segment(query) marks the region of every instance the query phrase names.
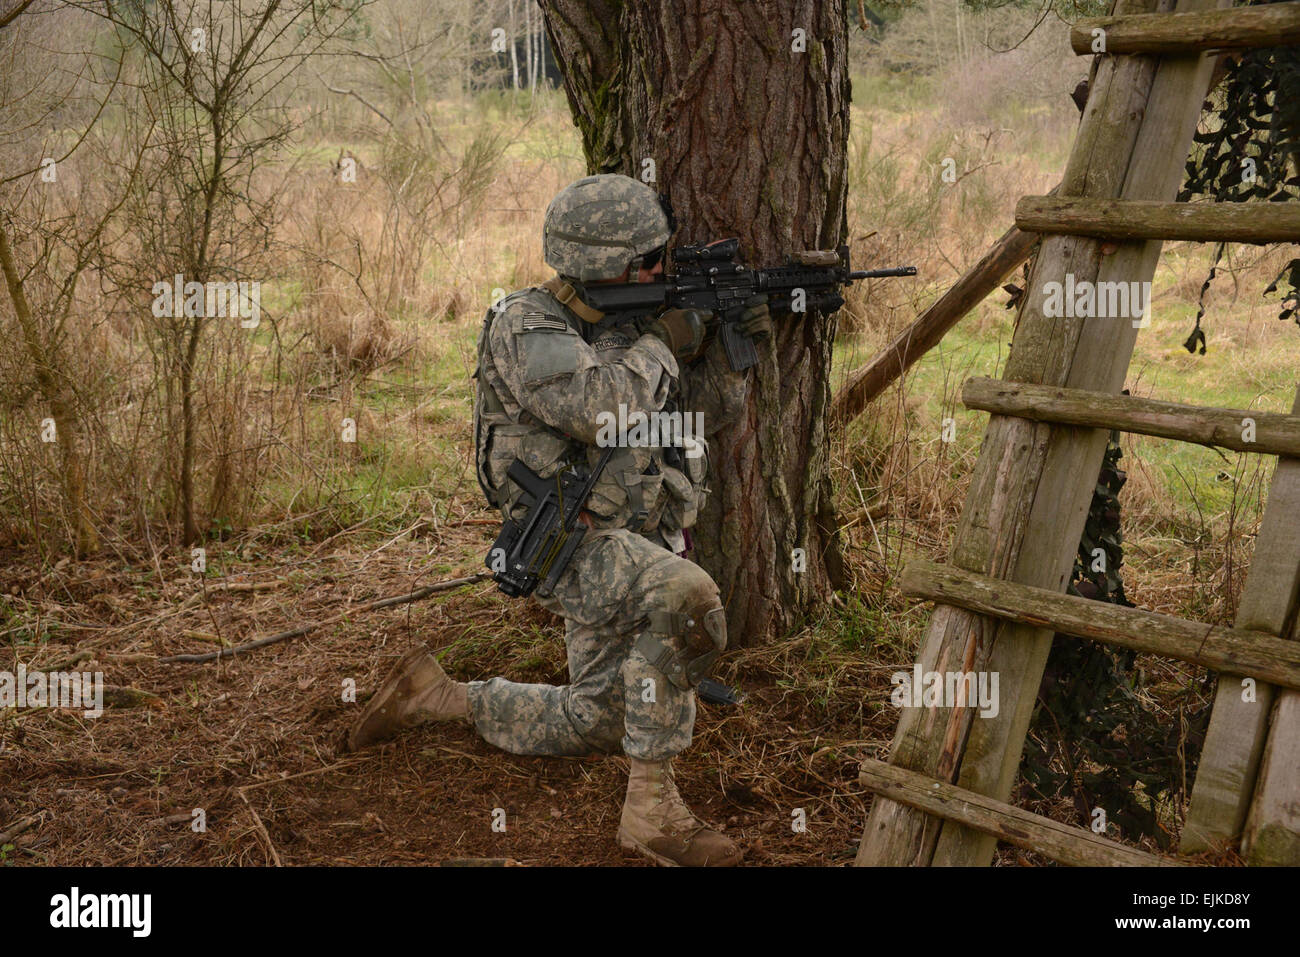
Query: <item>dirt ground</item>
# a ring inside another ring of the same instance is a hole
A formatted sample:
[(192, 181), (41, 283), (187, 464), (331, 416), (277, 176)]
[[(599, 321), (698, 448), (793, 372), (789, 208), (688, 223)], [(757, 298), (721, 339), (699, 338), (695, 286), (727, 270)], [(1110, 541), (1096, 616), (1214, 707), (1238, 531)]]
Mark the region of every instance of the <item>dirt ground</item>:
[[(395, 608), (372, 612), (234, 658), (210, 664), (163, 664), (156, 657), (212, 650), (337, 614), (352, 605), (474, 572), (493, 529), (473, 518), (460, 526), (419, 530), (396, 541), (343, 535), (312, 546), (209, 545), (208, 563), (224, 573), (200, 583), (181, 556), (127, 555), (63, 567), (44, 577), (20, 553), (0, 557), (0, 595), (8, 613), (3, 668), (103, 670), (105, 683), (157, 697), (115, 692), (101, 717), (44, 709), (0, 712), (0, 829), (44, 811), (4, 854), (7, 864), (424, 864), (478, 858), (506, 858), (524, 865), (640, 864), (614, 838), (627, 771), (622, 757), (571, 759), (517, 757), (496, 750), (462, 726), (429, 725), (359, 754), (338, 753), (339, 738), (394, 660), (418, 641), (438, 651), (449, 672), (462, 679), (502, 674), (517, 680), (563, 683), (562, 623), (541, 609), (503, 598), (489, 581)], [(863, 700), (887, 700), (888, 673), (872, 666), (844, 673), (839, 687), (795, 688), (787, 673), (808, 651), (806, 639), (799, 638), (731, 656), (716, 677), (740, 687), (746, 699), (736, 707), (700, 703), (694, 746), (676, 762), (680, 790), (692, 809), (746, 844), (748, 863), (762, 865), (842, 865), (853, 859), (868, 797), (856, 781), (857, 758), (885, 753), (895, 715), (868, 711)], [(346, 679), (356, 681), (357, 704), (342, 701)], [(195, 831), (193, 810), (202, 808), (207, 830)], [(505, 832), (492, 829), (497, 808), (505, 811)], [(791, 827), (799, 808), (806, 814), (806, 832)], [(32, 626), (44, 617), (77, 626)], [(439, 564), (450, 553), (464, 557), (453, 565)]]
[[(561, 620), (532, 603), (505, 598), (489, 580), (383, 610), (359, 610), (367, 602), (478, 573), (497, 522), (465, 507), (450, 521), (422, 521), (396, 534), (355, 526), (317, 541), (296, 539), (273, 527), (207, 546), (207, 577), (193, 573), (188, 549), (146, 551), (118, 543), (92, 561), (43, 566), (31, 553), (0, 550), (0, 670), (101, 671), (106, 685), (104, 713), (89, 719), (80, 710), (0, 708), (0, 838), (0, 863), (7, 865), (261, 865), (438, 864), (503, 859), (526, 866), (644, 864), (615, 841), (628, 765), (620, 755), (569, 759), (518, 757), (493, 748), (464, 726), (428, 725), (358, 754), (340, 752), (342, 736), (393, 662), (420, 641), (460, 680), (494, 676), (562, 685), (566, 679)], [(750, 866), (844, 866), (853, 860), (871, 798), (856, 779), (862, 757), (886, 758), (898, 717), (890, 697), (892, 672), (910, 668), (928, 607), (911, 603), (858, 562), (854, 593), (833, 598), (822, 617), (783, 639), (726, 653), (714, 676), (744, 696), (736, 706), (699, 703), (694, 745), (675, 761), (680, 791), (695, 812), (743, 843)], [(210, 652), (334, 617), (340, 620), (232, 658), (204, 664), (161, 662), (163, 656)], [(1086, 826), (1067, 796), (1021, 805), (1069, 824)], [(1191, 678), (1166, 662), (1150, 661), (1148, 683), (1155, 688), (1181, 688)], [(1002, 846), (996, 863), (1010, 866), (1051, 863), (1034, 854)], [(1135, 846), (1158, 850), (1145, 836)]]

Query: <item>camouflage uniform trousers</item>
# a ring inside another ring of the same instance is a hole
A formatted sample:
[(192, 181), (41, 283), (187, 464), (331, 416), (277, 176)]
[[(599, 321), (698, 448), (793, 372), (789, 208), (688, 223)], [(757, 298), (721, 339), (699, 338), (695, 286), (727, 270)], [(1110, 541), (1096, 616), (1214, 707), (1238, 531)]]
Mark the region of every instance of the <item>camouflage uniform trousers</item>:
[(702, 568), (641, 536), (624, 529), (590, 531), (550, 598), (538, 602), (566, 618), (565, 640), (571, 684), (564, 686), (516, 683), (499, 677), (469, 683), (468, 696), (475, 730), (491, 744), (515, 754), (571, 756), (622, 749), (631, 758), (653, 761), (668, 759), (690, 746), (696, 709), (694, 688), (680, 689), (633, 647), (654, 613), (699, 614), (699, 609), (720, 606), (716, 584)]

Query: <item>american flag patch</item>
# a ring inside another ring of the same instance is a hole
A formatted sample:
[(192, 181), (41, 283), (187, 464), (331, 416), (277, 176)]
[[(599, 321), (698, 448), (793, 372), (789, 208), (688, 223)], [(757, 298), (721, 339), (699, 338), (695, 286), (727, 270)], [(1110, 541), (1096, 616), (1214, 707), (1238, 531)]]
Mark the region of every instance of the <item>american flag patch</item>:
[(569, 326), (564, 319), (538, 312), (523, 314), (521, 324), (524, 331), (546, 330), (557, 331), (569, 331)]

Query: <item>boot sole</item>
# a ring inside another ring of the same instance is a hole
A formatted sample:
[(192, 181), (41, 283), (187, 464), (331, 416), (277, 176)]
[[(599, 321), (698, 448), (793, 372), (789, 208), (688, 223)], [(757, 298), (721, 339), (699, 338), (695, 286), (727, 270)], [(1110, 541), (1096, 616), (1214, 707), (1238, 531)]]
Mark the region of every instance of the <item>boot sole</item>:
[(344, 736), (345, 753), (353, 753), (390, 739), (407, 728), (395, 725), (388, 728), (380, 735), (368, 737), (366, 741), (354, 742), (362, 728), (368, 722), (386, 706), (390, 706), (397, 689), (395, 684), (391, 689), (388, 684), (402, 674), (412, 660), (428, 652), (426, 647), (420, 645), (406, 652), (390, 670), (381, 684), (379, 693), (370, 700)]
[[(673, 867), (680, 867), (684, 865), (660, 854), (628, 835), (621, 825), (618, 832), (618, 842), (623, 849), (633, 851), (655, 862), (660, 866)], [(710, 865), (716, 867), (730, 867), (738, 865), (743, 858), (743, 852), (727, 862)]]
[(619, 844), (622, 848), (633, 851), (655, 862), (660, 866), (673, 867), (681, 867), (679, 863), (658, 853), (627, 835), (621, 826), (618, 833)]

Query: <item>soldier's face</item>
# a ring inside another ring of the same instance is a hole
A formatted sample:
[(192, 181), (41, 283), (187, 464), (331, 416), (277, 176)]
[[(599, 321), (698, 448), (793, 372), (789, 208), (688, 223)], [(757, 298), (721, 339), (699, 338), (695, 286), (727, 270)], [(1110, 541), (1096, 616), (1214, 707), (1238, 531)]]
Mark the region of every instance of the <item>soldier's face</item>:
[[(651, 268), (638, 268), (635, 283), (645, 283), (657, 281), (662, 275), (664, 270), (662, 255)], [(592, 284), (600, 284), (623, 283), (630, 282), (631, 264), (619, 277), (607, 280), (592, 281)]]
[(649, 269), (641, 268), (638, 270), (637, 281), (639, 283), (655, 282), (657, 278), (663, 274), (663, 262), (662, 257)]

